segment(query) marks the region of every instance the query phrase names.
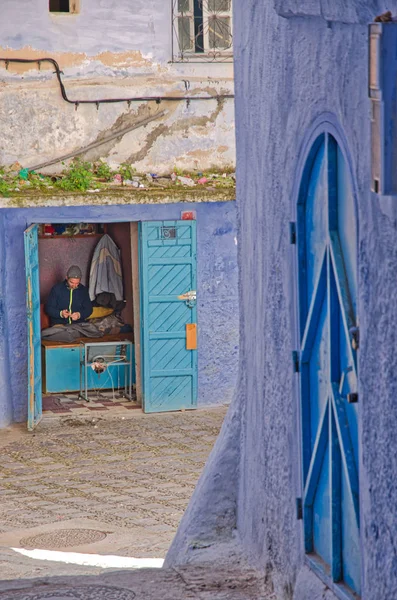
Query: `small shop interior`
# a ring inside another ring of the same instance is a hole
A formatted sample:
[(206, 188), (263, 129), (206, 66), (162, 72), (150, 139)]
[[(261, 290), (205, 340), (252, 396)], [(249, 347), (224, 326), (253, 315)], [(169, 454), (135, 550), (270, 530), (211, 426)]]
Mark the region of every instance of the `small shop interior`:
[[(100, 332), (99, 338), (80, 338), (70, 342), (49, 341), (42, 338), (43, 409), (62, 413), (64, 408), (96, 405), (98, 411), (100, 406), (129, 404), (129, 408), (139, 406), (136, 400), (135, 387), (133, 278), (132, 241), (132, 227), (138, 224), (125, 223), (84, 223), (40, 224), (39, 229), (39, 267), (41, 322), (42, 331), (50, 326), (50, 321), (45, 312), (45, 304), (52, 287), (65, 279), (68, 268), (72, 265), (77, 265), (81, 269), (82, 275), (81, 283), (89, 288), (92, 259), (97, 245), (105, 236), (109, 236), (119, 250), (123, 284), (123, 300), (117, 300), (111, 290), (92, 299), (94, 309), (89, 321), (95, 325)], [(81, 350), (84, 346), (84, 342), (98, 343), (97, 347), (91, 348), (98, 356), (98, 361), (95, 357), (90, 361), (96, 364), (95, 370), (82, 372)], [(117, 356), (129, 349), (127, 358), (131, 363), (131, 370), (122, 368), (121, 361), (117, 365)], [(87, 385), (88, 395), (83, 399), (84, 377), (87, 377)]]

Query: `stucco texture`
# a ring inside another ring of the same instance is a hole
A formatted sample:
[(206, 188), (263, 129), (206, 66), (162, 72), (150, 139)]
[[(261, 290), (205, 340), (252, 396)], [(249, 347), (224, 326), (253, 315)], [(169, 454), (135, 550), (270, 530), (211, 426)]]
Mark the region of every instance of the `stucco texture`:
[[(184, 102), (165, 101), (159, 106), (154, 102), (140, 102), (94, 105), (68, 104), (64, 101), (51, 63), (23, 65), (9, 64), (8, 71), (4, 61), (0, 61), (0, 126), (3, 142), (0, 148), (0, 165), (18, 162), (24, 167), (31, 167), (82, 148), (163, 110), (165, 114), (145, 126), (120, 136), (82, 157), (91, 161), (101, 158), (114, 165), (126, 162), (143, 172), (171, 172), (174, 168), (204, 170), (216, 165), (218, 168), (233, 167), (235, 158), (233, 99)], [(0, 58), (35, 59), (49, 57), (58, 61), (68, 97), (73, 100), (196, 95), (213, 96), (233, 93), (233, 65), (229, 62), (172, 62), (178, 55), (173, 37), (172, 2), (161, 0), (109, 0), (105, 2), (82, 0), (78, 14), (49, 13), (47, 0), (3, 0), (0, 27)], [(57, 163), (51, 171), (63, 170), (62, 163)]]
[[(360, 499), (362, 558), (362, 599), (367, 600), (395, 600), (397, 585), (397, 560), (395, 534), (397, 530), (397, 432), (396, 376), (397, 370), (395, 318), (397, 310), (397, 199), (376, 196), (370, 192), (370, 117), (368, 95), (368, 30), (363, 17), (370, 19), (387, 9), (397, 12), (397, 2), (349, 2), (349, 24), (344, 23), (342, 7), (332, 20), (309, 14), (307, 7), (321, 4), (314, 2), (275, 2), (280, 13), (281, 4), (297, 9), (285, 19), (275, 11), (275, 3), (250, 1), (235, 4), (237, 171), (237, 200), (239, 219), (240, 314), (240, 374), (235, 403), (242, 405), (242, 432), (239, 459), (238, 485), (227, 487), (227, 501), (206, 489), (207, 505), (200, 508), (221, 513), (235, 500), (237, 536), (241, 543), (241, 550), (271, 580), (280, 600), (328, 600), (336, 597), (303, 563), (302, 522), (296, 519), (295, 497), (301, 496), (299, 451), (297, 377), (293, 372), (291, 353), (296, 347), (295, 294), (295, 253), (289, 242), (289, 222), (296, 220), (296, 204), (301, 172), (316, 131), (330, 130), (346, 154), (356, 200), (358, 227), (357, 251), (359, 268), (358, 314), (360, 326), (359, 373)], [(180, 538), (174, 541), (171, 558), (176, 561), (178, 543), (184, 544), (188, 525), (182, 521)], [(224, 457), (236, 453), (233, 443), (218, 449)], [(210, 481), (214, 458), (202, 480)], [(202, 498), (194, 496), (192, 501), (200, 503)]]
[(0, 302), (2, 335), (0, 339), (0, 384), (3, 391), (0, 397), (0, 426), (5, 426), (11, 421), (25, 421), (27, 413), (27, 341), (23, 233), (29, 223), (57, 222), (127, 222), (145, 220), (167, 220), (180, 219), (182, 210), (195, 210), (197, 215), (198, 341), (198, 406), (229, 403), (235, 390), (238, 360), (238, 302), (237, 293), (238, 281), (236, 235), (236, 211), (234, 202), (215, 202), (194, 204), (109, 206), (93, 207), (75, 206), (58, 208), (6, 209), (0, 211), (0, 227), (4, 234), (1, 238), (0, 252), (1, 262), (0, 273), (3, 277), (1, 287)]

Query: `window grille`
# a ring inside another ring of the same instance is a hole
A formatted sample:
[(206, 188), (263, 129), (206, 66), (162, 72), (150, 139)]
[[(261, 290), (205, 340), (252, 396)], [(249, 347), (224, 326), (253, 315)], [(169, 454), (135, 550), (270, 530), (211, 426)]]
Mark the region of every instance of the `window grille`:
[(166, 240), (172, 239), (176, 239), (177, 238), (177, 234), (176, 227), (172, 226), (162, 226), (161, 229), (161, 239)]
[(173, 0), (174, 61), (186, 61), (190, 60), (201, 61), (232, 61), (232, 0)]

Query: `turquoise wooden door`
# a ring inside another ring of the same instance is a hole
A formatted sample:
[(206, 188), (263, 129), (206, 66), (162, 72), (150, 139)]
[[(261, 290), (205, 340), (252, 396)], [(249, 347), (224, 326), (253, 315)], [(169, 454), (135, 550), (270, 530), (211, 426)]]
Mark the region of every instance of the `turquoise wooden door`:
[(143, 407), (146, 413), (195, 408), (197, 402), (197, 350), (189, 337), (192, 329), (194, 336), (197, 320), (196, 297), (196, 221), (164, 221), (162, 222), (144, 222), (140, 223), (141, 313), (142, 351), (143, 355), (142, 368)]
[(26, 289), (27, 324), (28, 330), (28, 423), (27, 421), (28, 430), (33, 430), (40, 420), (42, 416), (42, 382), (41, 359), (41, 338), (40, 315), (39, 272), (38, 245), (38, 225), (31, 225), (24, 233), (25, 255)]
[(360, 543), (359, 524), (358, 441), (357, 338), (358, 332), (356, 318), (357, 274), (356, 256), (357, 232), (355, 209), (350, 177), (344, 157), (334, 138), (327, 133), (317, 139), (304, 172), (298, 208), (299, 303), (300, 323), (300, 354), (299, 359), (302, 429), (304, 542), (308, 561), (341, 598), (347, 590), (360, 595)]

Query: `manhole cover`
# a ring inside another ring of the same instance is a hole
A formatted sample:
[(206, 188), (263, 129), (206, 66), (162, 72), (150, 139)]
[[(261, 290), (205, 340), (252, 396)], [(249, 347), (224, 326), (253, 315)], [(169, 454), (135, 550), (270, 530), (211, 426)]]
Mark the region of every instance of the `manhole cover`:
[(97, 542), (102, 540), (106, 537), (106, 533), (100, 531), (88, 529), (63, 529), (52, 532), (40, 534), (20, 540), (20, 545), (27, 549), (44, 549), (48, 550), (89, 544)]
[(135, 596), (135, 592), (125, 589), (107, 586), (93, 586), (78, 586), (74, 588), (70, 588), (63, 586), (46, 588), (39, 591), (38, 589), (29, 591), (23, 590), (0, 592), (0, 599), (9, 600), (134, 600)]

